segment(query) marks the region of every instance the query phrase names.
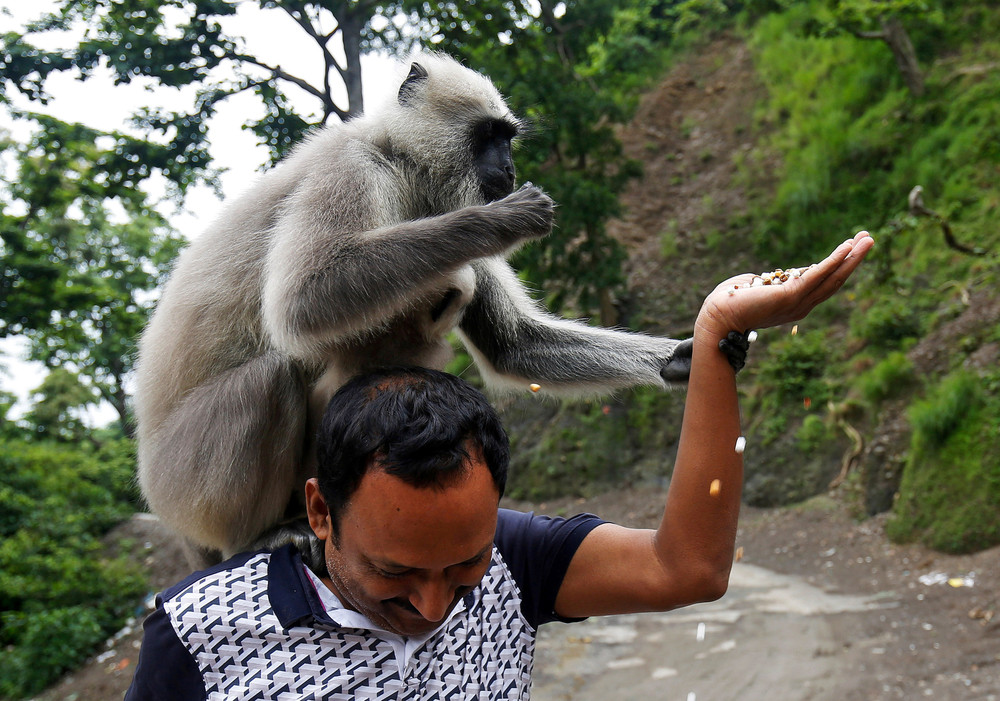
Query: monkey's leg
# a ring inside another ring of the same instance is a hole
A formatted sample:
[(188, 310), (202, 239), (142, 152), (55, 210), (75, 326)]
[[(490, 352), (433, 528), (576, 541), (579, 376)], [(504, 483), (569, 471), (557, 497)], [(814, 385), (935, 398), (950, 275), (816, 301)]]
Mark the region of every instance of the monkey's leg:
[(244, 547), (282, 518), (293, 492), (305, 478), (300, 474), (306, 434), (306, 390), (299, 372), (289, 359), (274, 352), (253, 359), (190, 391), (154, 433), (139, 443), (139, 482), (152, 510), (173, 528), (198, 545), (230, 554)]

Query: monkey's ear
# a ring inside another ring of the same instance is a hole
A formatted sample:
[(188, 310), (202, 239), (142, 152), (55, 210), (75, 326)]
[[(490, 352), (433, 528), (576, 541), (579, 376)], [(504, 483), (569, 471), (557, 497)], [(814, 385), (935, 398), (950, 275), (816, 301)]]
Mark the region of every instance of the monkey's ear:
[(428, 72), (420, 63), (412, 62), (410, 70), (399, 89), (398, 96), (398, 100), (401, 105), (406, 105), (411, 100), (415, 93), (418, 86), (428, 78)]

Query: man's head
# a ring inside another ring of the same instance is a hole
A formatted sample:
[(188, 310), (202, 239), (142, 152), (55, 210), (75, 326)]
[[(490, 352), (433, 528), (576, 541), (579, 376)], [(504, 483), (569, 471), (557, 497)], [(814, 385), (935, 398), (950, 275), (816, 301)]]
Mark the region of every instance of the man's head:
[(497, 413), (480, 392), (464, 381), (450, 374), (424, 368), (401, 367), (382, 369), (358, 376), (341, 387), (328, 404), (317, 437), (317, 477), (320, 491), (330, 512), (335, 538), (339, 530), (339, 517), (368, 470), (376, 466), (418, 488), (443, 486), (461, 471), (469, 456), (469, 445), (479, 450), (501, 497), (505, 489), (509, 460), (509, 441)]
[(509, 454), (508, 441), (496, 413), (480, 393), (456, 377), (431, 370), (406, 368), (378, 371), (352, 380), (332, 398), (318, 437), (318, 477), (306, 483), (306, 499), (311, 527), (323, 542), (329, 578), (325, 580), (344, 605), (365, 615), (380, 628), (403, 635), (418, 635), (434, 629), (470, 590), (476, 587), (489, 567), (497, 516), (496, 509), (505, 484)]

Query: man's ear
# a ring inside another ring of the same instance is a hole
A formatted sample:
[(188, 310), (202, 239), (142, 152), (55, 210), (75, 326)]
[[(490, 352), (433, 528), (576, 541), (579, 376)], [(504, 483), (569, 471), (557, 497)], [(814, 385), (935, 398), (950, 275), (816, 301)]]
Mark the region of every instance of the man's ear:
[(319, 489), (317, 478), (310, 478), (305, 484), (305, 500), (307, 513), (310, 526), (317, 538), (324, 541), (332, 536), (332, 526), (328, 507), (324, 498)]

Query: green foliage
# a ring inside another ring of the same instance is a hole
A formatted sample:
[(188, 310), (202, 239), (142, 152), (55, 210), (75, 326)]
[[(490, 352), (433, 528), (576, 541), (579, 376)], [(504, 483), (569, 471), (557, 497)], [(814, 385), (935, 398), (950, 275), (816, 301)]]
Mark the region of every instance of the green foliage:
[(80, 409), (95, 403), (95, 394), (81, 382), (78, 376), (65, 368), (59, 367), (51, 371), (32, 395), (33, 407), (24, 420), (31, 428), (32, 434), (38, 438), (69, 442), (80, 442), (85, 439), (89, 432), (79, 413)]
[[(76, 69), (84, 80), (97, 70), (110, 70), (118, 84), (137, 80), (178, 90), (194, 87), (191, 109), (177, 111), (139, 110), (133, 119), (139, 128), (158, 134), (146, 147), (168, 156), (167, 177), (183, 187), (209, 176), (208, 123), (222, 101), (243, 92), (255, 92), (265, 106), (265, 119), (246, 123), (277, 160), (308, 126), (355, 115), (361, 112), (360, 50), (371, 47), (377, 36), (370, 22), (381, 8), (395, 3), (364, 3), (362, 7), (333, 6), (322, 2), (191, 0), (133, 0), (127, 3), (108, 3), (97, 0), (74, 0), (60, 3), (56, 10), (27, 25), (24, 32), (5, 36), (8, 49), (0, 65), (3, 80), (0, 95), (16, 91), (34, 100), (46, 99), (45, 81), (53, 74)], [(243, 38), (226, 34), (221, 24), (246, 5), (286, 15), (302, 27), (304, 41), (315, 45), (327, 71), (317, 85), (245, 52)], [(302, 116), (289, 109), (288, 88), (301, 89), (317, 100), (318, 111)], [(33, 44), (36, 35), (45, 32), (50, 36), (64, 36), (71, 46), (58, 50), (44, 50)], [(335, 102), (330, 83), (338, 74), (347, 92), (346, 105)], [(346, 56), (337, 56), (331, 38), (341, 36)], [(83, 40), (73, 39), (83, 29)]]
[(933, 389), (925, 400), (916, 402), (910, 409), (910, 419), (913, 429), (913, 449), (915, 454), (919, 455), (942, 447), (953, 433), (962, 426), (970, 412), (976, 409), (983, 399), (982, 393), (979, 389), (980, 381), (973, 373), (959, 372), (949, 376)]
[(131, 368), (133, 344), (145, 322), (152, 304), (148, 294), (162, 282), (182, 243), (151, 204), (140, 186), (158, 164), (140, 158), (138, 142), (122, 135), (115, 138), (78, 124), (70, 124), (41, 115), (28, 115), (38, 126), (25, 143), (1, 142), (0, 151), (17, 169), (0, 174), (0, 225), (2, 272), (0, 279), (0, 337), (22, 333), (30, 340), (30, 357), (51, 368), (63, 366), (85, 380), (92, 399), (99, 394), (118, 410), (124, 430), (127, 419), (124, 380)]
[(923, 310), (914, 307), (913, 301), (891, 296), (867, 308), (858, 310), (852, 315), (851, 324), (852, 334), (874, 349), (886, 351), (900, 348), (909, 340), (918, 338), (925, 329)]
[(795, 434), (797, 450), (803, 455), (807, 455), (830, 443), (834, 433), (830, 425), (816, 414), (809, 414), (804, 419), (801, 425)]
[(927, 400), (914, 405), (911, 411), (913, 433), (910, 457), (906, 464), (898, 499), (886, 532), (896, 541), (919, 540), (936, 549), (955, 553), (975, 551), (1000, 544), (1000, 467), (995, 459), (1000, 452), (1000, 377), (995, 371), (985, 379), (965, 371), (960, 371), (947, 377), (928, 394)]
[(809, 333), (801, 333), (768, 341), (768, 355), (747, 370), (752, 373), (753, 382), (761, 391), (747, 402), (747, 415), (755, 418), (750, 426), (755, 444), (766, 446), (779, 439), (797, 417), (814, 407), (821, 408), (835, 395), (835, 386), (830, 369), (833, 356), (832, 347), (827, 336), (823, 332), (816, 331)]
[[(755, 202), (750, 217), (758, 222), (753, 241), (760, 256), (779, 261), (813, 259), (861, 227), (876, 232), (877, 249), (846, 296), (857, 298), (844, 349), (831, 342), (829, 364), (813, 382), (841, 383), (845, 366), (862, 369), (870, 357), (877, 360), (852, 381), (852, 389), (866, 414), (878, 418), (887, 399), (909, 400), (921, 386), (905, 353), (930, 332), (962, 315), (974, 317), (973, 295), (992, 296), (996, 283), (1000, 232), (995, 225), (1000, 196), (997, 186), (1000, 134), (1000, 73), (990, 68), (1000, 59), (1000, 11), (991, 3), (783, 2), (785, 10), (761, 16), (747, 28), (759, 76), (768, 93), (755, 112), (762, 139), (738, 164)], [(968, 498), (963, 485), (989, 485), (996, 479), (985, 456), (997, 454), (984, 406), (996, 406), (997, 383), (980, 384), (982, 406), (978, 406), (966, 380), (949, 380), (931, 402), (915, 404), (910, 414), (914, 428), (895, 527), (898, 537), (921, 538), (937, 547), (970, 548), (992, 541), (990, 519), (978, 514), (996, 512), (995, 495)], [(758, 388), (751, 390), (746, 415), (775, 450), (801, 410), (791, 396), (780, 402), (769, 396), (772, 386), (781, 387), (784, 357), (777, 357), (774, 373), (763, 373)], [(897, 70), (893, 52), (885, 41), (864, 41), (844, 30), (881, 32), (890, 18), (899, 18), (913, 42), (926, 88), (918, 97)], [(949, 344), (938, 373), (968, 364), (971, 353), (988, 351), (990, 327), (961, 325), (938, 342)], [(921, 184), (925, 203), (947, 221), (958, 241), (986, 251), (986, 256), (965, 256), (946, 246), (939, 220), (907, 212), (907, 193)], [(810, 317), (810, 326), (825, 323), (843, 326), (829, 304)], [(865, 478), (871, 488), (892, 492), (892, 476)], [(870, 473), (889, 474), (890, 465), (865, 464)], [(821, 451), (823, 438), (810, 429), (808, 443)], [(958, 454), (979, 439), (959, 469)], [(777, 180), (776, 196), (766, 185)]]
[[(512, 463), (507, 495), (522, 499), (544, 499), (570, 495), (584, 496), (593, 494), (612, 485), (658, 482), (671, 472), (672, 461), (662, 448), (677, 443), (684, 397), (665, 393), (659, 389), (639, 388), (621, 397), (604, 401), (552, 402), (526, 400), (516, 403), (502, 412), (507, 424), (518, 424), (518, 430), (512, 433)], [(650, 454), (649, 446), (661, 446)]]
[(751, 43), (757, 57), (761, 81), (769, 87), (770, 96), (759, 117), (766, 124), (778, 125), (771, 138), (771, 148), (781, 154), (782, 164), (777, 193), (760, 217), (772, 223), (757, 235), (754, 243), (762, 254), (768, 254), (777, 248), (792, 259), (814, 260), (853, 230), (874, 227), (868, 219), (880, 206), (865, 175), (875, 178), (883, 165), (878, 149), (869, 143), (868, 133), (855, 124), (864, 111), (891, 89), (891, 74), (882, 68), (884, 48), (842, 37), (825, 39), (804, 36), (793, 29), (815, 11), (812, 3), (800, 3), (785, 13), (766, 17), (754, 28)]
[(871, 405), (876, 406), (887, 399), (897, 396), (902, 392), (916, 385), (916, 380), (913, 364), (905, 354), (895, 350), (887, 355), (875, 365), (859, 377), (855, 382), (863, 399)]
[[(17, 396), (12, 393), (5, 391), (0, 391), (0, 440), (12, 438), (19, 436), (21, 432), (10, 415), (11, 410), (17, 401)], [(3, 365), (0, 365), (0, 374), (4, 371)]]
[[(762, 81), (770, 95), (757, 114), (761, 124), (771, 130), (768, 147), (781, 161), (777, 198), (760, 204), (759, 217), (770, 222), (756, 237), (756, 246), (763, 254), (780, 247), (784, 254), (813, 258), (860, 227), (875, 231), (890, 221), (898, 221), (909, 191), (919, 183), (938, 211), (962, 225), (963, 240), (995, 246), (999, 237), (985, 209), (995, 209), (992, 199), (980, 197), (984, 189), (991, 189), (998, 157), (997, 81), (995, 73), (955, 69), (954, 65), (978, 65), (997, 53), (997, 16), (979, 6), (950, 11), (975, 14), (976, 23), (958, 31), (958, 18), (944, 26), (934, 3), (897, 3), (908, 6), (911, 34), (927, 67), (928, 95), (918, 101), (903, 87), (888, 48), (881, 42), (866, 42), (849, 35), (817, 36), (804, 30), (814, 20), (835, 21), (823, 2), (790, 3), (787, 12), (768, 15), (751, 29), (751, 42)], [(867, 21), (876, 21), (887, 3), (839, 3), (838, 13), (852, 5), (865, 10)], [(922, 241), (911, 239), (892, 242), (898, 257), (900, 245), (908, 245), (907, 255)], [(934, 67), (934, 52), (949, 52), (949, 59)], [(935, 233), (933, 255), (940, 259), (940, 236)], [(750, 162), (748, 180), (763, 178)], [(925, 228), (933, 233), (938, 226), (929, 221)], [(945, 276), (948, 268), (936, 267)]]
[(107, 553), (99, 538), (109, 529), (133, 513), (136, 499), (133, 482), (134, 451), (130, 440), (118, 440), (88, 451), (58, 445), (7, 440), (0, 443), (0, 609), (0, 644), (6, 649), (0, 661), (0, 698), (17, 698), (37, 692), (93, 653), (97, 645), (116, 631), (134, 611), (147, 589), (138, 565)]
[(108, 636), (101, 624), (99, 613), (88, 605), (81, 605), (42, 611), (29, 615), (18, 612), (3, 612), (0, 616), (3, 637), (17, 640), (17, 644), (5, 651), (5, 656), (0, 663), (0, 698), (9, 699), (21, 698), (42, 690), (62, 673), (72, 669), (84, 661), (89, 651), (94, 650)]

